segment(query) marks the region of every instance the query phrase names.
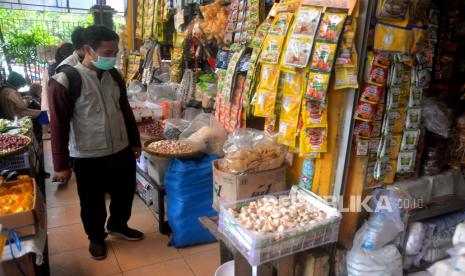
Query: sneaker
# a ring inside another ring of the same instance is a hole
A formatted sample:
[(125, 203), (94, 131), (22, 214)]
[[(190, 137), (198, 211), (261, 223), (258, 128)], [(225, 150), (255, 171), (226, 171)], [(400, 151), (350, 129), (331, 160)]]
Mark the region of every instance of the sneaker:
[(141, 240), (144, 238), (144, 234), (141, 232), (137, 230), (127, 227), (124, 229), (108, 229), (107, 227), (107, 233), (112, 236), (125, 239), (131, 241), (136, 241)]
[(102, 240), (102, 242), (90, 242), (89, 248), (89, 252), (92, 258), (96, 260), (102, 260), (106, 258), (107, 254), (107, 249), (105, 244)]

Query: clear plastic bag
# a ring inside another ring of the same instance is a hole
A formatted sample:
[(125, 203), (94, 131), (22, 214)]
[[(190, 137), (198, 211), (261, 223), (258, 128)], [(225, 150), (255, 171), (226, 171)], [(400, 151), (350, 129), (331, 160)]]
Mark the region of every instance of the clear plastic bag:
[(149, 84), (147, 88), (147, 91), (151, 100), (156, 103), (164, 102), (169, 101), (175, 101), (177, 100), (177, 96), (176, 92), (177, 86), (174, 84), (168, 83), (170, 84)]
[(433, 98), (424, 98), (422, 102), (422, 122), (426, 129), (445, 138), (449, 138), (452, 121), (451, 123), (451, 110), (447, 108), (446, 104), (437, 100)]
[(179, 138), (189, 142), (192, 147), (197, 151), (200, 151), (209, 154), (215, 154), (220, 157), (224, 156), (223, 145), (227, 137), (227, 132), (216, 122), (215, 118), (210, 115), (212, 114), (202, 113), (196, 116), (185, 130), (181, 134)]
[(223, 147), (225, 158), (220, 161), (220, 169), (226, 172), (238, 174), (248, 172), (258, 172), (278, 168), (283, 165), (287, 151), (286, 147), (275, 142), (267, 137), (263, 131), (245, 128), (247, 129), (237, 129), (230, 133)]
[(189, 126), (190, 122), (186, 120), (180, 119), (168, 119), (164, 121), (165, 125), (164, 126), (164, 133), (163, 133), (166, 139), (171, 139), (175, 140), (179, 139), (180, 134)]

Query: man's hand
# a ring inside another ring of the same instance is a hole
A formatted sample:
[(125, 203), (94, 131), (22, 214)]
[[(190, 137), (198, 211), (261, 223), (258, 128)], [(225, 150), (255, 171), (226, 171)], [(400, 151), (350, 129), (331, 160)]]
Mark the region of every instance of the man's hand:
[(132, 149), (134, 153), (137, 160), (139, 160), (141, 156), (141, 148), (137, 147), (132, 147)]
[(70, 169), (66, 169), (68, 170), (57, 172), (56, 171), (52, 181), (55, 182), (67, 183), (71, 177), (72, 173), (72, 170)]

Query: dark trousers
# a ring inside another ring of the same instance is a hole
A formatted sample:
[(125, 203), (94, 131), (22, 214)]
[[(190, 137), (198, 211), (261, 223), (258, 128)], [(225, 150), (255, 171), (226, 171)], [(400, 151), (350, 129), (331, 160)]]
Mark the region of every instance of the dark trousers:
[(116, 230), (127, 227), (127, 223), (130, 217), (136, 182), (136, 168), (135, 155), (129, 147), (124, 150), (110, 156), (95, 158), (73, 158), (72, 163), (76, 178), (81, 210), (81, 217), (85, 231), (90, 241), (97, 242), (103, 241), (107, 235), (105, 232), (105, 224), (107, 216), (105, 201), (105, 194), (108, 192), (111, 198), (110, 208), (110, 216), (107, 223), (107, 229)]

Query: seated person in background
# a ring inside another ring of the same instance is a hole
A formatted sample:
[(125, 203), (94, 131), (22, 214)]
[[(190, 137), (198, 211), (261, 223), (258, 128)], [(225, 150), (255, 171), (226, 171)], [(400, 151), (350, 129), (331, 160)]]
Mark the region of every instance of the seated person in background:
[(27, 116), (31, 117), (34, 119), (39, 117), (42, 111), (28, 108), (27, 104), (25, 102), (18, 91), (18, 89), (27, 85), (27, 81), (23, 76), (16, 72), (12, 72), (8, 77), (6, 84), (1, 88), (0, 95), (0, 117), (5, 119), (14, 120), (16, 115), (19, 118)]
[(41, 110), (41, 103), (42, 85), (39, 83), (34, 83), (30, 85), (29, 92), (27, 96), (28, 104), (28, 108), (32, 109)]

